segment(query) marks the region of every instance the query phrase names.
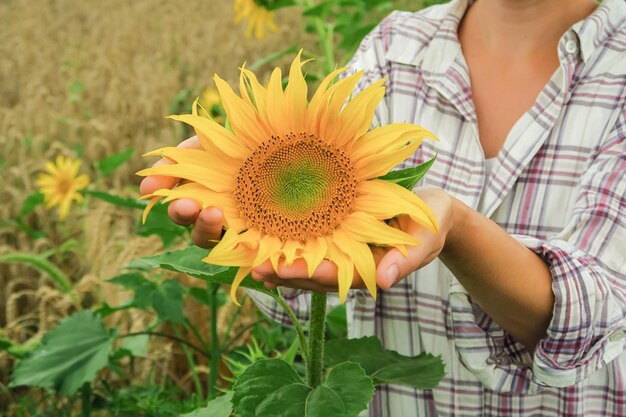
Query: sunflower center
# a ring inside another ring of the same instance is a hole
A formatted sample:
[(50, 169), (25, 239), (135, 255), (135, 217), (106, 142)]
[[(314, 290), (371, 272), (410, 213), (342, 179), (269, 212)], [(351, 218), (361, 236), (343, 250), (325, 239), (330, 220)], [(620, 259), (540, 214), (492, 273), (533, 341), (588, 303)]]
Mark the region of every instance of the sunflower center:
[(240, 210), (250, 226), (284, 240), (296, 240), (304, 242), (311, 238), (330, 234), (340, 223), (342, 218), (349, 212), (356, 193), (356, 183), (353, 166), (344, 152), (315, 137), (303, 134), (284, 137), (274, 137), (255, 151), (242, 165), (239, 171), (235, 196)]
[(63, 176), (58, 178), (58, 180), (56, 184), (56, 188), (58, 193), (63, 195), (69, 192), (72, 187), (74, 183), (73, 178), (67, 176)]

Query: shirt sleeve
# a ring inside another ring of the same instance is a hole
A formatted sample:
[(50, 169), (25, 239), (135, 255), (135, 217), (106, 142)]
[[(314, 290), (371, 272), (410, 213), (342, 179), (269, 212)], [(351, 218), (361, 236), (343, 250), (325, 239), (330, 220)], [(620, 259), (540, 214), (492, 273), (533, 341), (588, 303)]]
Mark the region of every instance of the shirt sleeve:
[(539, 342), (533, 356), (493, 321), (474, 303), (458, 282), (452, 285), (450, 302), (457, 351), (463, 364), (487, 387), (502, 392), (533, 393), (545, 387), (564, 387), (577, 384), (624, 353), (626, 336), (626, 112), (624, 110), (609, 137), (600, 147), (580, 180), (575, 207), (566, 227), (556, 236), (543, 240), (531, 236), (513, 235), (517, 240), (538, 255), (549, 265), (555, 301), (553, 316), (548, 328), (546, 337)]

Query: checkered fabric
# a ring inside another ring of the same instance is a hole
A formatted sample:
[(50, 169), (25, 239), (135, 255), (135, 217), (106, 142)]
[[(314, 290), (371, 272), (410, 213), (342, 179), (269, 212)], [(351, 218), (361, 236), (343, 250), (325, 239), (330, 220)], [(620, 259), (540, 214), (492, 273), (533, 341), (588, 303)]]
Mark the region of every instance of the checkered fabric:
[[(547, 335), (532, 355), (486, 315), (438, 259), (389, 290), (380, 293), (376, 302), (360, 291), (352, 291), (347, 304), (350, 336), (377, 335), (386, 347), (411, 356), (424, 351), (443, 356), (447, 374), (437, 389), (421, 391), (398, 385), (381, 386), (370, 408), (370, 415), (396, 417), (428, 416), (625, 417), (626, 409), (626, 187), (626, 3), (622, 0), (605, 0), (592, 15), (571, 27), (561, 38), (558, 49), (560, 65), (533, 105), (514, 125), (489, 171), (479, 139), (468, 71), (457, 36), (458, 25), (468, 6), (467, 0), (458, 0), (415, 13), (395, 12), (386, 19), (364, 40), (350, 67), (366, 71), (359, 89), (382, 77), (388, 77), (388, 92), (377, 112), (377, 123), (414, 122), (438, 134), (441, 143), (428, 142), (398, 168), (419, 164), (438, 154), (437, 160), (421, 185), (438, 186), (491, 219), (550, 264), (556, 303)], [(265, 298), (254, 295), (260, 306), (276, 319), (287, 321), (278, 308)], [(302, 293), (289, 301), (305, 317), (310, 300)]]

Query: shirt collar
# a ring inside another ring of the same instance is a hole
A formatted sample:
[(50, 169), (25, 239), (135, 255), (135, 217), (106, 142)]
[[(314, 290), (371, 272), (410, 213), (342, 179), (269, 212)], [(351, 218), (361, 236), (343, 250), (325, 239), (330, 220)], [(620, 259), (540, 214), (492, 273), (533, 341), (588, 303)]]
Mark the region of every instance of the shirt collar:
[[(623, 0), (604, 0), (590, 16), (574, 24), (569, 31), (576, 36), (579, 45), (581, 58), (587, 64), (597, 50), (599, 50), (598, 46), (604, 43), (615, 30), (615, 27), (623, 25), (626, 20), (626, 2)], [(568, 36), (567, 32), (564, 37)]]
[[(400, 29), (397, 36), (391, 44), (386, 56), (387, 60), (413, 66), (420, 66), (426, 76), (431, 75), (435, 76), (445, 74), (461, 50), (458, 38), (458, 26), (472, 0), (454, 0), (447, 4), (440, 6), (436, 12), (431, 12), (435, 19), (429, 24), (439, 26), (431, 31), (424, 32), (420, 27), (424, 24), (423, 20), (415, 17), (407, 19), (400, 23)], [(588, 63), (600, 45), (604, 43), (617, 26), (623, 25), (626, 20), (626, 2), (622, 0), (604, 0), (590, 16), (574, 24), (562, 37), (559, 48), (566, 50), (566, 43), (575, 39), (580, 52), (580, 56), (584, 62)]]

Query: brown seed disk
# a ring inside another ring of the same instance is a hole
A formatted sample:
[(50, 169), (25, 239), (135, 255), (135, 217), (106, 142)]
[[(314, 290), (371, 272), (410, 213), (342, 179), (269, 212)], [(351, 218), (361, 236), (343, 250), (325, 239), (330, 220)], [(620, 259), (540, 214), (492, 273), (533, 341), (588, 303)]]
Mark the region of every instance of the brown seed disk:
[(239, 170), (234, 194), (241, 214), (246, 220), (249, 228), (255, 228), (267, 234), (278, 237), (281, 241), (297, 240), (303, 243), (312, 238), (328, 235), (338, 226), (345, 215), (349, 213), (356, 194), (356, 182), (354, 170), (350, 160), (343, 151), (311, 135), (302, 133), (298, 135), (290, 134), (283, 137), (275, 136), (255, 150), (252, 155), (245, 160)]

